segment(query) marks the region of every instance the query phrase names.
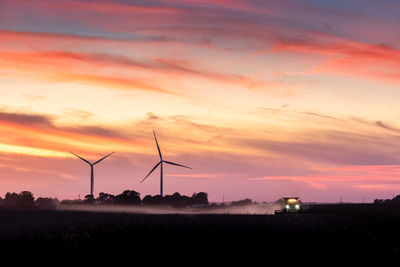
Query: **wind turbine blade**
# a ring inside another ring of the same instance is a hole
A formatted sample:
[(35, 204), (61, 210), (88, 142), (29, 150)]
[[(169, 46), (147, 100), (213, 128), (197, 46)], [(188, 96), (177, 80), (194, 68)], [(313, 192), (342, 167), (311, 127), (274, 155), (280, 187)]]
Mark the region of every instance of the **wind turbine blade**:
[(162, 161), (162, 156), (159, 146), (156, 136), (154, 129), (153, 131), (154, 136), (156, 143), (157, 147), (160, 158)]
[(140, 183), (142, 183), (155, 169), (160, 165), (162, 161), (160, 161), (160, 162), (156, 164), (153, 168), (147, 175)]
[(178, 166), (190, 169), (193, 169), (190, 167), (179, 164), (167, 161), (163, 160), (164, 163), (165, 161), (165, 163)]
[(105, 156), (99, 160), (93, 163), (93, 165), (94, 165), (100, 162), (114, 153), (116, 152), (113, 152)]
[(72, 154), (76, 156), (77, 157), (90, 165), (91, 165), (91, 163), (85, 159), (76, 154), (72, 152), (69, 152)]

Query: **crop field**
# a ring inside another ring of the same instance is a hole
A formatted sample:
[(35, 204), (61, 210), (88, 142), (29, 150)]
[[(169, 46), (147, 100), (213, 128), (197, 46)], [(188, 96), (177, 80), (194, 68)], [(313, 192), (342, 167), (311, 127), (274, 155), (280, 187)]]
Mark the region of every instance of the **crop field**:
[(81, 256), (105, 253), (112, 255), (139, 253), (146, 251), (165, 253), (207, 254), (227, 252), (232, 253), (250, 253), (261, 256), (283, 255), (287, 254), (304, 256), (311, 255), (371, 255), (398, 255), (400, 247), (400, 209), (393, 207), (366, 205), (313, 205), (301, 214), (270, 215), (193, 213), (189, 214), (149, 214), (114, 212), (98, 212), (65, 210), (7, 209), (0, 210), (0, 256), (18, 255), (22, 252), (26, 255), (34, 255), (45, 252), (54, 255), (70, 255)]

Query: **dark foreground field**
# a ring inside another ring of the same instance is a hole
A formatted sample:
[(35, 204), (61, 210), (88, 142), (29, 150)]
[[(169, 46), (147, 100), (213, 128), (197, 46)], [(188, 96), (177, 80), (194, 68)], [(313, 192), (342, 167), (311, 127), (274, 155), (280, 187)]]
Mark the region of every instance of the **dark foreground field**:
[(292, 256), (309, 257), (325, 255), (330, 257), (345, 256), (391, 256), (400, 255), (400, 206), (351, 205), (311, 206), (306, 213), (294, 215), (240, 215), (218, 214), (137, 214), (70, 211), (32, 210), (0, 210), (0, 256), (33, 255), (85, 256), (92, 257), (96, 255), (134, 255), (138, 257), (143, 252), (151, 252), (158, 257), (164, 255), (195, 255), (199, 257), (214, 255), (251, 255), (268, 259), (280, 256)]

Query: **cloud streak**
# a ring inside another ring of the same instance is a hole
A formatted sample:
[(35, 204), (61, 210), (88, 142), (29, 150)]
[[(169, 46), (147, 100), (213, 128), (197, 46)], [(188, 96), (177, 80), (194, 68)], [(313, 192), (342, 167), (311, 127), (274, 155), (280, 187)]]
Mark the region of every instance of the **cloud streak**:
[(279, 53), (290, 52), (319, 55), (325, 56), (328, 59), (320, 66), (315, 67), (314, 71), (318, 72), (338, 74), (346, 75), (350, 74), (371, 79), (378, 79), (386, 81), (398, 83), (398, 79), (399, 75), (396, 71), (399, 67), (398, 63), (400, 58), (400, 50), (384, 44), (372, 44), (349, 39), (331, 36), (324, 34), (312, 34), (309, 38), (289, 40), (280, 40), (271, 51)]
[(400, 180), (399, 176), (400, 172), (400, 165), (349, 165), (351, 166), (338, 167), (318, 168), (317, 171), (321, 174), (300, 176), (275, 176), (253, 177), (248, 180), (254, 181), (277, 182), (298, 182), (305, 183), (318, 190), (326, 190), (333, 185), (337, 186), (346, 184), (351, 186), (356, 189), (373, 191), (388, 190), (392, 190), (400, 185)]
[[(45, 151), (54, 151), (54, 155), (63, 155), (70, 150), (81, 151), (86, 149), (100, 152), (109, 149), (112, 147), (120, 149), (120, 151), (126, 151), (130, 146), (140, 148), (142, 144), (138, 141), (130, 137), (122, 131), (98, 126), (58, 126), (53, 122), (57, 119), (46, 115), (13, 113), (2, 111), (0, 114), (1, 130), (4, 133), (0, 139), (3, 146), (7, 146), (6, 152), (11, 153), (14, 145), (16, 153), (30, 150), (39, 152), (43, 149), (43, 155), (52, 156)], [(30, 152), (26, 154), (36, 154)]]

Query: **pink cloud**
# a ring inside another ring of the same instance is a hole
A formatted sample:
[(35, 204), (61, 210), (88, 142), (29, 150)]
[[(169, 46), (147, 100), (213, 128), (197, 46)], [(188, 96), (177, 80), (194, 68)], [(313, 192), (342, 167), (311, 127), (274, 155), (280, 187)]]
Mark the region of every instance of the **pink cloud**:
[(319, 167), (313, 168), (322, 173), (317, 175), (293, 176), (275, 176), (253, 177), (248, 179), (252, 181), (266, 181), (275, 182), (279, 181), (282, 182), (287, 181), (304, 183), (318, 190), (326, 190), (334, 185), (339, 186), (337, 185), (349, 186), (355, 189), (360, 190), (378, 191), (383, 190), (393, 190), (396, 188), (400, 188), (400, 165), (373, 165), (365, 166), (359, 165), (357, 166), (325, 167)]
[[(37, 78), (41, 80), (69, 82), (103, 86), (111, 89), (115, 88), (129, 90), (144, 90), (172, 94), (179, 94), (161, 88), (161, 85), (157, 85), (161, 78), (153, 79), (154, 75), (168, 79), (186, 76), (194, 76), (210, 80), (217, 83), (227, 83), (233, 85), (239, 85), (250, 90), (280, 89), (279, 94), (284, 95), (291, 95), (292, 91), (288, 86), (282, 83), (266, 81), (259, 78), (241, 74), (234, 74), (207, 70), (196, 67), (196, 62), (179, 60), (171, 58), (137, 59), (130, 57), (116, 54), (76, 52), (59, 50), (39, 51), (30, 51), (30, 46), (40, 47), (49, 38), (51, 43), (59, 43), (54, 46), (62, 47), (62, 42), (69, 42), (76, 39), (88, 46), (91, 42), (105, 41), (97, 38), (87, 39), (81, 37), (47, 34), (20, 33), (0, 32), (5, 37), (6, 43), (0, 44), (0, 47), (4, 46), (2, 52), (0, 49), (0, 68), (10, 70), (17, 70), (19, 77)], [(12, 44), (18, 45), (18, 43), (29, 43), (32, 45), (25, 47), (26, 51), (13, 51)], [(134, 71), (135, 75), (126, 76), (126, 71)], [(106, 71), (111, 69), (115, 70), (111, 76)]]
[(232, 9), (242, 11), (246, 11), (260, 13), (270, 13), (270, 12), (266, 7), (258, 5), (253, 4), (249, 1), (233, 0), (176, 0), (170, 1), (162, 0), (162, 2), (167, 3), (181, 3), (200, 6), (204, 7), (206, 6), (217, 7), (227, 9)]
[(279, 40), (271, 51), (276, 53), (281, 52), (290, 52), (303, 53), (313, 55), (322, 55), (326, 57), (326, 61), (321, 65), (314, 68), (315, 73), (330, 73), (344, 75), (353, 75), (370, 79), (375, 79), (398, 83), (400, 74), (397, 70), (400, 68), (400, 50), (386, 45), (365, 43), (344, 38), (341, 38), (318, 33), (314, 33), (310, 35), (310, 39), (290, 40)]
[(27, 0), (22, 0), (14, 1), (6, 0), (1, 4), (7, 4), (10, 6), (16, 6), (38, 10), (45, 10), (50, 13), (69, 12), (77, 12), (77, 13), (89, 11), (89, 12), (100, 13), (112, 14), (116, 15), (120, 14), (138, 14), (136, 13), (152, 14), (175, 13), (180, 12), (180, 9), (172, 7), (166, 6), (148, 5), (144, 5), (124, 4), (113, 1), (66, 1), (59, 1), (55, 2), (42, 0), (37, 0), (34, 2)]
[(166, 176), (176, 177), (185, 178), (197, 178), (214, 179), (218, 179), (232, 177), (240, 177), (244, 176), (244, 174), (238, 173), (198, 173), (192, 174), (194, 173), (191, 173), (187, 174), (167, 174)]

